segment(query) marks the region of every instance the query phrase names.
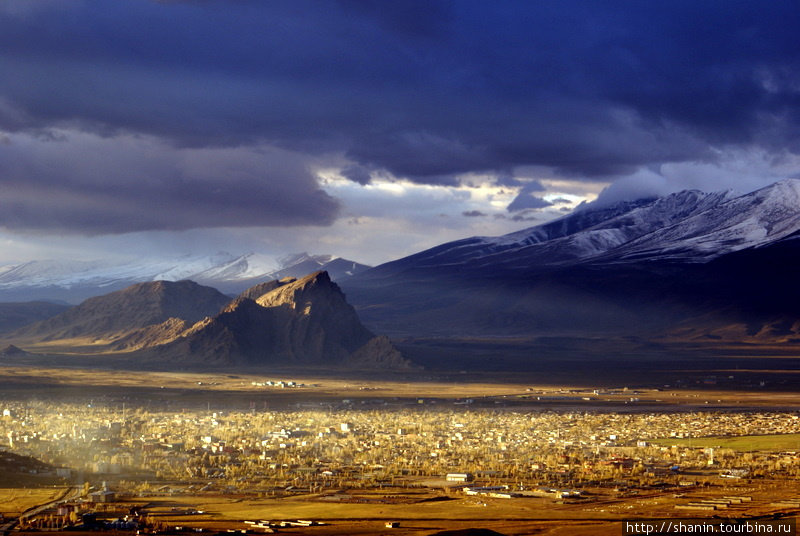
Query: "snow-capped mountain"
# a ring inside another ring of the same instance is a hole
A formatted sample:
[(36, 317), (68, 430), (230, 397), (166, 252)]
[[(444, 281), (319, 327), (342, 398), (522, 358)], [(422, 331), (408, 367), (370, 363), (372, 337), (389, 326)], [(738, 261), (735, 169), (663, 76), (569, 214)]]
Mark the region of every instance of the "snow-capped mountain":
[(657, 259), (677, 259), (703, 262), (732, 252), (754, 247), (758, 247), (778, 241), (800, 230), (800, 180), (788, 179), (745, 195), (725, 199), (706, 210), (690, 215), (670, 225), (659, 228), (625, 244), (613, 252), (620, 260)]
[(127, 282), (138, 279), (147, 280), (166, 280), (175, 281), (189, 278), (194, 275), (225, 268), (238, 260), (246, 257), (235, 258), (228, 254), (221, 253), (208, 257), (182, 257), (166, 260), (141, 260), (134, 262), (126, 262), (103, 260), (82, 261), (74, 260), (61, 261), (51, 260), (40, 260), (5, 266), (0, 269), (0, 290), (22, 287), (46, 287), (55, 286), (70, 288), (77, 286), (92, 285), (100, 287), (112, 286), (120, 282)]
[(622, 202), (599, 208), (589, 206), (557, 220), (499, 237), (475, 237), (444, 244), (408, 257), (382, 265), (370, 271), (370, 275), (385, 275), (413, 270), (484, 271), (527, 271), (579, 264), (634, 262), (646, 260), (668, 260), (690, 262), (705, 262), (725, 254), (774, 242), (800, 230), (800, 180), (788, 179), (751, 193), (738, 196), (729, 191), (710, 193), (691, 190), (678, 192), (664, 197)]
[(328, 270), (333, 279), (357, 273), (368, 266), (329, 255), (311, 255), (304, 253), (282, 257), (277, 257), (254, 253), (237, 256), (222, 252), (209, 256), (183, 256), (170, 259), (142, 259), (135, 261), (112, 261), (108, 260), (72, 261), (39, 260), (0, 267), (0, 301), (28, 301), (36, 299), (59, 300), (76, 303), (86, 298), (126, 287), (134, 283), (159, 280), (176, 281), (188, 279), (219, 288), (224, 292), (237, 293), (256, 282), (282, 278), (288, 276), (299, 277), (317, 270)]
[[(800, 180), (788, 179), (745, 195), (683, 191), (660, 198), (641, 199), (600, 207), (589, 205), (555, 221), (499, 237), (475, 237), (449, 243), (373, 268), (341, 283), (368, 327), (397, 336), (593, 336), (662, 336), (683, 325), (700, 326), (697, 337), (717, 337), (719, 333), (760, 332), (762, 326), (789, 326), (782, 337), (800, 339), (800, 318), (796, 306), (800, 291), (794, 268), (800, 256)], [(733, 324), (747, 328), (739, 331), (727, 329)]]

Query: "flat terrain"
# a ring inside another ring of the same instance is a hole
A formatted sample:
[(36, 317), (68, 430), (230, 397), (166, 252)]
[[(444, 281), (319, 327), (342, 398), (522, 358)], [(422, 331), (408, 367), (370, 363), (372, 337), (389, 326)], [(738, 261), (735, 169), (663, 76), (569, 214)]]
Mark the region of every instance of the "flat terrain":
[[(236, 369), (223, 372), (218, 369), (188, 372), (140, 371), (70, 367), (8, 365), (0, 367), (0, 391), (6, 400), (24, 400), (28, 398), (86, 400), (96, 398), (183, 404), (187, 406), (213, 404), (216, 408), (233, 409), (251, 406), (277, 408), (303, 403), (340, 403), (344, 398), (355, 402), (389, 398), (413, 401), (452, 401), (471, 399), (479, 406), (483, 404), (535, 408), (561, 408), (581, 410), (638, 411), (657, 409), (697, 409), (800, 408), (800, 391), (774, 390), (768, 385), (736, 390), (727, 377), (735, 374), (720, 375), (716, 385), (703, 385), (704, 379), (687, 374), (682, 382), (677, 384), (639, 383), (610, 383), (600, 378), (595, 385), (588, 382), (555, 384), (550, 377), (536, 374), (482, 373), (444, 373), (432, 371), (392, 372), (352, 372), (337, 370), (274, 369), (270, 370)], [(300, 387), (286, 388), (253, 385), (268, 380), (294, 382)]]
[(38, 505), (50, 502), (62, 496), (67, 488), (54, 486), (43, 488), (0, 487), (0, 511), (7, 515), (16, 516), (28, 509)]
[[(313, 496), (299, 498), (263, 499), (235, 496), (156, 496), (129, 502), (129, 504), (144, 504), (151, 516), (171, 525), (198, 527), (214, 530), (250, 528), (244, 520), (285, 520), (312, 519), (324, 525), (281, 529), (281, 533), (327, 536), (349, 534), (389, 534), (423, 536), (446, 530), (477, 528), (490, 529), (502, 534), (563, 536), (572, 535), (620, 535), (622, 519), (712, 519), (716, 516), (736, 518), (768, 518), (777, 513), (797, 511), (771, 505), (779, 497), (797, 496), (796, 484), (778, 481), (766, 482), (753, 485), (734, 484), (693, 489), (679, 497), (656, 493), (625, 497), (561, 504), (550, 499), (538, 498), (503, 499), (466, 497), (456, 491), (447, 497), (438, 496), (439, 500), (421, 500), (412, 504), (333, 504)], [(678, 511), (674, 506), (696, 500), (712, 500), (729, 495), (750, 496), (753, 500), (745, 505), (733, 506), (724, 511), (708, 512)], [(385, 528), (386, 521), (398, 521), (401, 527), (389, 530)], [(379, 494), (362, 493), (361, 498), (368, 499)], [(183, 513), (193, 510), (203, 513), (190, 515)]]

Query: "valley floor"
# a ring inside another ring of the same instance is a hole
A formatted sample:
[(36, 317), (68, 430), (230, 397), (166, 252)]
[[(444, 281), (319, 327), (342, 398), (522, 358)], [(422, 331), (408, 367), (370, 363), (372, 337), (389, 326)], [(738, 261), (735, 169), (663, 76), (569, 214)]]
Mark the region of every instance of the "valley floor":
[[(19, 470), (20, 484), (0, 491), (9, 499), (0, 510), (14, 524), (25, 508), (53, 500), (53, 484), (74, 485), (84, 497), (22, 519), (17, 528), (28, 530), (80, 526), (80, 517), (62, 512), (93, 513), (100, 524), (127, 516), (142, 530), (266, 531), (255, 524), (296, 522), (276, 529), (285, 534), (386, 534), (427, 535), (446, 530), (481, 528), (501, 534), (589, 535), (622, 534), (624, 520), (780, 520), (800, 513), (800, 392), (751, 383), (756, 376), (745, 376), (749, 389), (737, 388), (737, 373), (667, 371), (683, 381), (664, 384), (665, 378), (614, 384), (608, 376), (557, 385), (558, 375), (419, 371), (381, 373), (287, 369), (174, 372), (53, 366), (42, 362), (0, 366), (0, 449), (50, 465), (51, 469)], [(104, 481), (113, 495), (101, 500)], [(307, 527), (296, 520), (315, 521)]]

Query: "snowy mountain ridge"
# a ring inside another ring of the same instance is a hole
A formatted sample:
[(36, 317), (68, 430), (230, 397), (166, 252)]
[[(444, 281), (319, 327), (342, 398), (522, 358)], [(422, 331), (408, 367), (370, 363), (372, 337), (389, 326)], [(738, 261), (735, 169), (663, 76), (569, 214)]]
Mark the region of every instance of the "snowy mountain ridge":
[(701, 212), (689, 216), (668, 226), (653, 231), (628, 243), (615, 254), (623, 261), (637, 260), (642, 258), (685, 259), (689, 257), (698, 262), (710, 260), (724, 254), (775, 242), (800, 230), (800, 179), (787, 179), (751, 193), (726, 199)]
[(447, 243), (402, 259), (381, 265), (370, 272), (375, 275), (387, 275), (400, 271), (419, 269), (465, 270), (489, 273), (501, 269), (523, 271), (548, 266), (553, 267), (592, 263), (611, 264), (655, 260), (665, 260), (687, 262), (705, 262), (728, 253), (772, 243), (800, 231), (800, 179), (787, 179), (750, 193), (739, 195), (729, 191), (706, 193), (695, 190), (685, 190), (658, 198), (648, 198), (599, 207), (588, 206), (556, 220), (498, 237), (474, 237)]
[(684, 191), (665, 196), (598, 207), (590, 206), (554, 221), (497, 238), (475, 237), (449, 243), (373, 268), (341, 283), (367, 325), (396, 337), (451, 337), (457, 340), (514, 336), (540, 341), (543, 351), (569, 347), (571, 339), (652, 341), (639, 349), (659, 353), (658, 345), (667, 341), (690, 341), (702, 344), (778, 341), (800, 344), (800, 318), (796, 305), (800, 295), (795, 266), (800, 254), (800, 180), (785, 180), (745, 195)]
[(304, 253), (281, 257), (252, 253), (237, 256), (224, 252), (208, 256), (183, 256), (170, 259), (143, 259), (135, 261), (101, 260), (38, 260), (4, 266), (0, 266), (0, 301), (10, 301), (34, 299), (60, 299), (74, 302), (139, 282), (163, 280), (174, 281), (189, 279), (212, 286), (231, 287), (235, 290), (237, 285), (249, 286), (254, 280), (278, 279), (296, 271), (303, 274), (332, 265), (334, 275), (339, 264), (353, 272), (367, 267), (351, 261), (347, 261), (332, 255), (311, 255)]

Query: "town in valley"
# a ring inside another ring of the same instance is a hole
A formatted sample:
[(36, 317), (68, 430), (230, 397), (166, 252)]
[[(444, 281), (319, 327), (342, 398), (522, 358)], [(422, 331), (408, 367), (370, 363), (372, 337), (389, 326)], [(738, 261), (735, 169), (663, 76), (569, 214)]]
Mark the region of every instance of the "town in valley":
[[(771, 518), (794, 515), (800, 508), (800, 415), (795, 394), (763, 391), (744, 398), (696, 384), (693, 388), (563, 387), (506, 383), (454, 383), (429, 377), (426, 382), (412, 383), (406, 378), (289, 377), (243, 374), (141, 372), (135, 384), (96, 387), (79, 394), (78, 380), (66, 380), (57, 388), (25, 388), (21, 382), (2, 403), (1, 445), (5, 486), (6, 530), (135, 530), (155, 533), (192, 531), (308, 534), (377, 533), (427, 534), (453, 527), (485, 527), (502, 534), (561, 534), (565, 526), (579, 534), (619, 533), (621, 521), (633, 518)], [(83, 372), (103, 383), (123, 382), (125, 371)], [(24, 369), (8, 368), (4, 379), (13, 384)]]

